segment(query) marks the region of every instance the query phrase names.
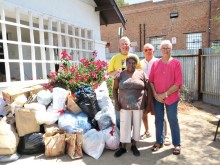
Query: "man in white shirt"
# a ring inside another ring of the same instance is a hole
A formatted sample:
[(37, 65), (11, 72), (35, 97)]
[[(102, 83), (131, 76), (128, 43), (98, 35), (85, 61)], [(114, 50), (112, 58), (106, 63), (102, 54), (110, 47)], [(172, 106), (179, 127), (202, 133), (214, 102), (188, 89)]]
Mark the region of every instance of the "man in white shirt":
[[(154, 55), (154, 48), (152, 44), (146, 43), (143, 48), (143, 53), (145, 57), (146, 58), (140, 61), (143, 70), (146, 74), (149, 77), (151, 69), (152, 66), (155, 61), (159, 59), (157, 58), (155, 58)], [(145, 129), (145, 131), (143, 135), (141, 135), (141, 139), (143, 139), (151, 137), (151, 135), (149, 131), (148, 120), (148, 112), (147, 114), (145, 110), (142, 118)], [(165, 133), (164, 145), (170, 145), (170, 141), (167, 135), (167, 122), (165, 118), (164, 127), (164, 135)]]
[[(146, 73), (147, 77), (149, 77), (151, 69), (152, 66), (155, 61), (158, 60), (158, 59), (154, 57), (154, 49), (153, 45), (152, 45), (148, 43), (146, 44), (145, 44), (143, 49), (143, 53), (145, 57), (146, 58), (140, 61), (143, 71)], [(142, 118), (145, 129), (145, 132), (142, 136), (141, 134), (141, 139), (145, 139), (146, 138), (151, 137), (151, 135), (149, 131), (148, 122), (148, 114), (146, 113), (144, 113), (143, 118)]]

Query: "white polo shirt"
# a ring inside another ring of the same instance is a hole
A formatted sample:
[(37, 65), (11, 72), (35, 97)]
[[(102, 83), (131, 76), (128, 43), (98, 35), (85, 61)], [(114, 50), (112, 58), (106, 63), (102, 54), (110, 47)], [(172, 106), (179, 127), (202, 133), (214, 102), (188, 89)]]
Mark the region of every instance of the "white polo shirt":
[(153, 55), (153, 57), (149, 62), (145, 60), (147, 59), (142, 59), (140, 62), (143, 70), (146, 74), (148, 77), (149, 77), (151, 69), (152, 66), (154, 62), (158, 60), (158, 58), (155, 58)]

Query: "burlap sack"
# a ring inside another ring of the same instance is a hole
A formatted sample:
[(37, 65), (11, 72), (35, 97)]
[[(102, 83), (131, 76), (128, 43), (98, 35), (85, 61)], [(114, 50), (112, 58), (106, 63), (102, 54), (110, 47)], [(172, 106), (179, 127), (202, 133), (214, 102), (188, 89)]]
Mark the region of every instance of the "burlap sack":
[(67, 145), (66, 151), (70, 158), (73, 159), (78, 159), (83, 157), (82, 147), (82, 143), (83, 137), (82, 133), (74, 133), (72, 134), (66, 134), (66, 140), (67, 144), (66, 147)]
[(40, 126), (37, 122), (36, 118), (35, 117), (35, 112), (31, 110), (23, 108), (20, 108), (15, 110), (15, 116), (16, 126), (18, 133), (18, 134), (20, 137), (26, 135), (30, 133), (39, 132), (40, 132)]
[(57, 132), (52, 135), (50, 134), (52, 133), (45, 133), (43, 137), (45, 146), (45, 156), (50, 157), (59, 156), (64, 155), (65, 151), (65, 135), (64, 131), (61, 130)]
[(17, 134), (13, 125), (9, 124), (6, 123), (6, 119), (4, 116), (4, 118), (0, 120), (0, 155), (5, 155), (14, 154), (16, 151), (19, 140), (19, 138)]
[(77, 114), (81, 112), (82, 112), (81, 108), (76, 104), (71, 95), (68, 95), (67, 102), (67, 109), (72, 112), (72, 113)]

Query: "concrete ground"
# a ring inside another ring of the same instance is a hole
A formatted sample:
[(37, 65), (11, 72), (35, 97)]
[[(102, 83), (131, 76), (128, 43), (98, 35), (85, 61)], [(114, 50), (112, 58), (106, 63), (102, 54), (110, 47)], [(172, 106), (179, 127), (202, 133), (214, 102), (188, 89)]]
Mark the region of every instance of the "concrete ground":
[[(189, 106), (183, 107), (183, 109), (179, 111), (179, 120), (181, 132), (182, 147), (181, 154), (177, 156), (172, 154), (173, 145), (164, 147), (155, 153), (151, 153), (151, 148), (155, 141), (154, 116), (149, 114), (149, 118), (150, 130), (153, 136), (145, 140), (141, 140), (138, 145), (141, 155), (140, 157), (135, 157), (130, 150), (130, 146), (128, 146), (128, 152), (119, 158), (114, 158), (114, 152), (106, 149), (98, 160), (95, 159), (85, 154), (84, 155), (83, 159), (71, 160), (67, 155), (59, 157), (50, 158), (46, 158), (43, 154), (30, 156), (24, 155), (19, 159), (17, 161), (5, 163), (0, 163), (2, 165), (28, 165), (32, 164), (47, 165), (63, 164), (68, 165), (68, 164), (81, 165), (144, 165), (177, 165), (220, 165), (220, 130), (215, 142), (213, 141), (217, 123), (217, 118), (216, 120), (215, 115), (220, 114), (220, 107), (217, 107), (202, 103), (203, 102), (195, 102), (193, 106)], [(144, 132), (143, 125), (142, 127), (142, 132)]]

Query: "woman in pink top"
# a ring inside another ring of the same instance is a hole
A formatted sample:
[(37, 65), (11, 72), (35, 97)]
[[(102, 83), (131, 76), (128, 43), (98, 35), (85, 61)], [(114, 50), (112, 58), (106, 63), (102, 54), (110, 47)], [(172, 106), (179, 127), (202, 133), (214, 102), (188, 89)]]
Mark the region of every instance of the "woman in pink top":
[(180, 94), (180, 90), (182, 86), (183, 81), (182, 68), (180, 62), (172, 57), (171, 58), (172, 43), (168, 40), (163, 40), (160, 46), (160, 50), (162, 54), (162, 58), (157, 61), (153, 64), (149, 78), (152, 88), (154, 96), (154, 107), (155, 115), (156, 137), (156, 143), (152, 146), (152, 151), (158, 151), (163, 145), (163, 141), (164, 137), (163, 133), (164, 113), (164, 104), (167, 112), (167, 117), (169, 122), (172, 138), (172, 143), (174, 146), (173, 154), (177, 155), (180, 154), (180, 130), (178, 121), (178, 117), (177, 108)]

